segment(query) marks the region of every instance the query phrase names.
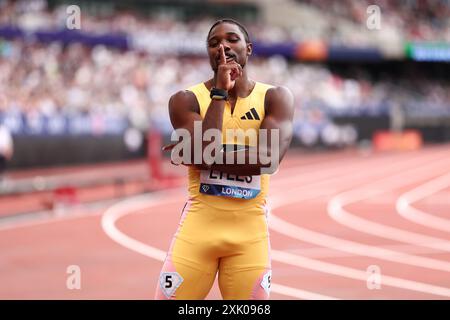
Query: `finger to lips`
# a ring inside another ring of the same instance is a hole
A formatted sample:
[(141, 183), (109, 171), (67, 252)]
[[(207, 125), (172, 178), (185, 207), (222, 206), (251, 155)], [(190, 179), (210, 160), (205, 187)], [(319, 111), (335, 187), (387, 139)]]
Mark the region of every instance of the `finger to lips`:
[(221, 44), (219, 47), (219, 52), (220, 64), (226, 64), (226, 58), (223, 45)]

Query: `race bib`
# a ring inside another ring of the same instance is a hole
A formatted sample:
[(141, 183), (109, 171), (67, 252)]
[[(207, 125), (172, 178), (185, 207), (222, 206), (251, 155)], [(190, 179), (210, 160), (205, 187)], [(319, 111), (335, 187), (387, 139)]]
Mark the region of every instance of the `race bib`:
[(204, 194), (229, 197), (243, 199), (250, 199), (254, 198), (259, 194), (261, 187), (261, 178), (259, 175), (255, 176), (239, 176), (232, 174), (225, 173), (215, 170), (201, 170), (200, 177), (200, 192)]

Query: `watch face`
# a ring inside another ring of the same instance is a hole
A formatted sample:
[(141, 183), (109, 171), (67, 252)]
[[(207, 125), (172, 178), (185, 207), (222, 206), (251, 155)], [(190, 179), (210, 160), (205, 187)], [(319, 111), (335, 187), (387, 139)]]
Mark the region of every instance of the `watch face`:
[(211, 90), (210, 96), (212, 99), (219, 100), (226, 100), (228, 95), (227, 91), (225, 90), (213, 88)]

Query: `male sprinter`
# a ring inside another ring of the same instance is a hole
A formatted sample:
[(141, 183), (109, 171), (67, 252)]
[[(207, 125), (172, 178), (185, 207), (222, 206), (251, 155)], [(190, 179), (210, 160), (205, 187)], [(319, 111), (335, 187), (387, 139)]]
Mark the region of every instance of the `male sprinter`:
[[(189, 198), (183, 210), (178, 229), (173, 239), (159, 278), (155, 299), (204, 299), (212, 287), (217, 271), (221, 293), (224, 299), (269, 299), (271, 275), (270, 244), (267, 221), (268, 210), (266, 203), (270, 174), (261, 174), (268, 165), (262, 163), (259, 155), (252, 165), (249, 160), (252, 150), (269, 149), (269, 146), (261, 146), (260, 139), (251, 151), (248, 141), (236, 138), (232, 144), (236, 146), (247, 144), (247, 148), (234, 148), (231, 152), (237, 157), (237, 153), (245, 154), (245, 164), (219, 162), (211, 164), (201, 163), (183, 163), (189, 166)], [(292, 137), (293, 97), (288, 89), (256, 82), (248, 77), (246, 65), (253, 48), (247, 30), (239, 23), (230, 19), (223, 19), (213, 24), (207, 36), (207, 49), (211, 66), (214, 72), (213, 78), (173, 95), (169, 102), (169, 114), (174, 129), (185, 129), (193, 135), (195, 123), (201, 123), (203, 132), (209, 129), (221, 130), (222, 142), (230, 143), (225, 138), (225, 129), (236, 129), (260, 131), (265, 128), (268, 132), (278, 131), (277, 140), (273, 142), (278, 148), (276, 163), (280, 162), (287, 150)], [(206, 146), (201, 143), (202, 156)], [(223, 159), (228, 152), (224, 148)]]

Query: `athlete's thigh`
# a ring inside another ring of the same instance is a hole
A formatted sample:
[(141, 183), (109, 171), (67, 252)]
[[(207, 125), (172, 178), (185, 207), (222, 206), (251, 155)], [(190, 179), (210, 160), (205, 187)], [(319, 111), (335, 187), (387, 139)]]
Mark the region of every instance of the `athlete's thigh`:
[(198, 300), (205, 299), (214, 283), (216, 272), (215, 270), (210, 270), (196, 266), (192, 266), (177, 262), (174, 262), (167, 257), (159, 277), (155, 297), (155, 299), (169, 299), (192, 300)]
[(197, 205), (188, 202), (183, 212), (178, 229), (174, 236), (159, 277), (155, 297), (157, 299), (204, 299), (210, 290), (214, 282), (218, 264), (218, 260), (213, 251), (209, 246), (209, 234), (205, 232), (211, 222), (208, 218), (207, 209), (198, 207)]
[[(219, 264), (219, 286), (224, 299), (268, 299), (270, 292), (271, 272), (270, 249), (270, 240), (267, 228), (267, 221), (265, 217), (254, 217), (258, 219), (262, 219), (263, 223), (253, 223), (253, 225), (260, 225), (259, 230), (248, 230), (249, 233), (259, 234), (255, 239), (243, 241), (239, 245), (235, 253), (229, 256), (221, 258)], [(260, 229), (265, 227), (265, 231)]]

